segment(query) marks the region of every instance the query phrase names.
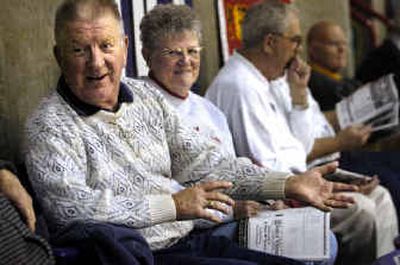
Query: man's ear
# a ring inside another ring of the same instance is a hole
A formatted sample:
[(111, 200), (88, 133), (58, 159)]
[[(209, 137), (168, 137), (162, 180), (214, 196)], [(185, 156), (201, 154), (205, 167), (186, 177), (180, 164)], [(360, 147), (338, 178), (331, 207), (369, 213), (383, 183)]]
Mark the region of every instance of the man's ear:
[(266, 34), (264, 37), (262, 44), (262, 48), (265, 53), (270, 54), (274, 53), (274, 52), (276, 45), (277, 38), (272, 34)]
[(56, 44), (53, 48), (53, 53), (58, 65), (59, 65), (60, 69), (62, 66), (62, 57), (60, 49), (60, 46), (59, 48)]
[(308, 59), (311, 61), (315, 61), (315, 58), (319, 58), (317, 57), (319, 52), (317, 46), (316, 48), (316, 44), (313, 42), (309, 42), (311, 43), (308, 43), (307, 51)]
[(128, 36), (125, 35), (123, 39), (124, 49), (124, 59), (126, 65), (128, 54), (129, 44), (129, 40)]

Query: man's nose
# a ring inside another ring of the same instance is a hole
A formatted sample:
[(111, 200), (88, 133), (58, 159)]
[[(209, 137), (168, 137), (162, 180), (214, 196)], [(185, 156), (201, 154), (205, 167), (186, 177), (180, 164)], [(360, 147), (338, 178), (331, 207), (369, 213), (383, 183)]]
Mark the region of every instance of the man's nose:
[(338, 45), (338, 49), (340, 53), (344, 53), (346, 49), (346, 46), (344, 45)]
[(95, 69), (103, 66), (104, 64), (104, 55), (100, 48), (94, 47), (90, 50), (88, 57), (88, 65)]
[(303, 52), (303, 44), (301, 43), (299, 43), (296, 48), (296, 54), (299, 54)]

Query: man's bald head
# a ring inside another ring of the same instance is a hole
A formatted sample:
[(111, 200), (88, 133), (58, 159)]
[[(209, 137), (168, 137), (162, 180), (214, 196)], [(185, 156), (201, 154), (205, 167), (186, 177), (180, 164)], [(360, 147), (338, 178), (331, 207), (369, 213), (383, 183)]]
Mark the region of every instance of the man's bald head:
[(307, 36), (308, 57), (310, 62), (321, 66), (329, 70), (334, 72), (338, 72), (347, 66), (347, 57), (348, 47), (347, 38), (343, 30), (339, 25), (329, 21), (322, 21), (315, 24), (311, 27)]
[(314, 41), (318, 41), (325, 40), (328, 33), (327, 31), (332, 28), (339, 27), (340, 29), (340, 26), (330, 21), (320, 21), (313, 25), (310, 29), (307, 36), (307, 42), (308, 44)]

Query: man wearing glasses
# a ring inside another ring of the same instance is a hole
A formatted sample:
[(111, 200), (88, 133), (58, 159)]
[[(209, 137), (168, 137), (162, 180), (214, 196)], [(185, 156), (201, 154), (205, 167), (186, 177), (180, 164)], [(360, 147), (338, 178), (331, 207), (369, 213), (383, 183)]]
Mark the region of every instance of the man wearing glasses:
[[(310, 117), (310, 111), (308, 107), (307, 84), (310, 71), (309, 66), (300, 59), (298, 55), (302, 48), (300, 25), (296, 10), (291, 5), (283, 4), (279, 1), (268, 1), (256, 6), (250, 7), (244, 19), (242, 27), (243, 41), (241, 49), (233, 54), (214, 80), (206, 93), (206, 97), (223, 110), (227, 118), (233, 137), (237, 154), (251, 157), (254, 162), (265, 167), (281, 169), (288, 171), (304, 171), (304, 167), (292, 168), (289, 164), (305, 164), (304, 158), (307, 150), (303, 146), (286, 127), (286, 118), (278, 109), (279, 102), (274, 99), (271, 82), (280, 78), (286, 74), (289, 84), (294, 108), (290, 118), (290, 122), (299, 123)], [(295, 162), (286, 163), (287, 159)], [(272, 14), (267, 16), (263, 14)]]
[[(300, 24), (296, 9), (291, 5), (272, 0), (263, 2), (248, 9), (242, 25), (242, 48), (232, 56), (221, 70), (207, 91), (206, 97), (219, 107), (227, 117), (231, 131), (237, 155), (251, 157), (254, 163), (275, 170), (287, 172), (304, 172), (307, 168), (307, 154), (314, 148), (315, 132), (315, 103), (308, 91), (307, 85), (310, 75), (310, 67), (301, 60), (298, 55), (302, 48)], [(381, 215), (377, 209), (393, 209), (393, 204), (388, 191), (379, 186), (379, 196), (374, 197), (375, 192), (365, 194), (359, 193), (351, 193), (356, 203), (352, 208), (335, 210), (331, 214), (331, 225), (339, 240), (338, 264), (371, 264), (377, 255), (377, 244), (384, 242), (390, 245), (393, 239), (392, 235), (386, 236), (384, 225), (395, 222), (397, 230), (397, 220), (393, 220), (393, 211), (384, 211)], [(378, 183), (374, 182), (372, 188), (373, 190)]]

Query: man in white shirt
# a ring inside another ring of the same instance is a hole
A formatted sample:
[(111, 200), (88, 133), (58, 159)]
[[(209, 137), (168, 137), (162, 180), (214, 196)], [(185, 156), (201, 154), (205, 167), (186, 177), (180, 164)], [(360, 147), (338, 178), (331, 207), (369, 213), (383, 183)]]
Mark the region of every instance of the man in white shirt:
[[(303, 172), (307, 167), (306, 161), (307, 155), (314, 146), (313, 123), (313, 110), (310, 105), (307, 87), (310, 71), (309, 67), (300, 60), (297, 55), (301, 48), (301, 40), (300, 23), (296, 11), (292, 6), (283, 4), (279, 1), (267, 1), (250, 8), (244, 19), (242, 27), (243, 44), (242, 49), (233, 55), (219, 73), (205, 95), (225, 113), (231, 130), (237, 154), (241, 156), (251, 157), (253, 161), (269, 168), (290, 172)], [(379, 230), (385, 222), (395, 217), (392, 212), (387, 211), (381, 215), (377, 215), (376, 208), (394, 209), (389, 193), (384, 189), (378, 186), (379, 199), (372, 193), (367, 196), (360, 193), (353, 193), (356, 203), (355, 207), (345, 210), (335, 210), (332, 214), (332, 228), (337, 234), (342, 247), (339, 251), (339, 260), (345, 264), (370, 264), (379, 255), (392, 249), (381, 250), (377, 242), (389, 242), (383, 246), (391, 246), (392, 236), (383, 237)], [(291, 99), (289, 112), (285, 112), (280, 106), (279, 98), (274, 95), (274, 85), (272, 81), (281, 78), (285, 73), (285, 68), (289, 87), (288, 93)], [(303, 128), (298, 130), (293, 128)]]

